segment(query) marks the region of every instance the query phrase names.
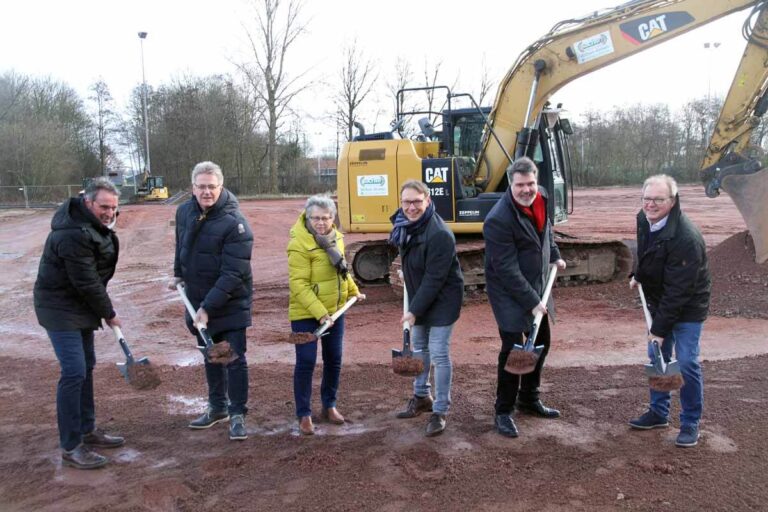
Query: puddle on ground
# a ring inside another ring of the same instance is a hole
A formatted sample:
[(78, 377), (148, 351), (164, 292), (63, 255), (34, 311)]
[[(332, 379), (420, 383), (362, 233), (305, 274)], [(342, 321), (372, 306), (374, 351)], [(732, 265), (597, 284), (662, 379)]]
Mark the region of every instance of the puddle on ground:
[(187, 415), (199, 413), (207, 408), (208, 402), (206, 398), (195, 396), (173, 395), (168, 395), (168, 403), (166, 409), (170, 414), (179, 415)]
[(170, 459), (165, 459), (161, 460), (150, 466), (151, 468), (155, 469), (178, 466), (178, 461), (174, 458), (168, 458)]
[(191, 366), (203, 366), (203, 358), (200, 352), (189, 352), (173, 357), (169, 357), (163, 361), (167, 364), (174, 366), (184, 367)]
[[(315, 436), (341, 436), (358, 435), (383, 430), (384, 427), (367, 427), (361, 423), (347, 423), (338, 426), (323, 423), (315, 425)], [(288, 426), (284, 431), (290, 431), (290, 434), (295, 437), (313, 437), (303, 435), (299, 432), (297, 423)]]
[(137, 450), (130, 448), (123, 448), (120, 452), (109, 458), (117, 462), (131, 462), (137, 459), (141, 456), (141, 452)]

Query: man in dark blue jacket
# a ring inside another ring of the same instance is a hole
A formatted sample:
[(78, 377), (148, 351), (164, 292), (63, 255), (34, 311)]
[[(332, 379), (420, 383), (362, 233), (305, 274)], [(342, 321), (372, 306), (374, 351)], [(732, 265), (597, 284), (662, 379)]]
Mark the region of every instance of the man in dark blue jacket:
[(86, 188), (82, 197), (72, 198), (63, 203), (55, 213), (51, 225), (51, 230), (44, 247), (34, 288), (34, 304), (38, 322), (46, 329), (61, 367), (61, 374), (57, 389), (57, 418), (63, 463), (79, 469), (91, 469), (103, 466), (109, 460), (91, 448), (115, 448), (125, 444), (122, 437), (108, 435), (95, 427), (95, 409), (92, 373), (95, 365), (94, 330), (101, 327), (102, 318), (110, 326), (121, 326), (120, 318), (114, 309), (106, 288), (115, 271), (119, 249), (117, 237), (110, 227), (116, 219), (119, 191), (106, 178), (94, 178)]
[[(192, 171), (193, 198), (178, 207), (176, 214), (176, 248), (174, 266), (174, 277), (169, 287), (175, 289), (175, 285), (182, 282), (191, 304), (197, 309), (194, 323), (205, 324), (215, 344), (227, 340), (237, 358), (226, 365), (213, 363), (205, 359), (205, 369), (208, 386), (209, 406), (207, 411), (188, 425), (193, 429), (207, 429), (220, 422), (229, 420), (229, 439), (242, 441), (248, 437), (244, 419), (247, 412), (248, 384), (248, 372), (246, 358), (246, 328), (251, 325), (252, 291), (252, 275), (250, 262), (253, 240), (251, 228), (239, 210), (239, 204), (234, 194), (223, 188), (224, 177), (220, 167), (212, 162), (200, 162)], [(187, 326), (197, 337), (198, 346), (205, 345), (192, 323), (193, 319), (186, 315)]]
[[(692, 447), (698, 443), (699, 427), (703, 406), (703, 378), (699, 359), (701, 330), (708, 313), (711, 285), (704, 240), (699, 231), (681, 211), (677, 185), (674, 179), (664, 174), (649, 177), (644, 183), (642, 197), (642, 209), (637, 216), (637, 266), (630, 283), (631, 288), (641, 284), (653, 318), (649, 339), (661, 343), (663, 357), (669, 360), (674, 349), (681, 371), (684, 383), (680, 393), (681, 410), (680, 417), (681, 428), (675, 444), (680, 447)], [(649, 411), (629, 422), (632, 428), (643, 430), (667, 427), (671, 393), (651, 390)]]
[[(525, 156), (516, 160), (507, 171), (509, 188), (484, 220), (486, 290), (499, 329), (502, 345), (498, 358), (498, 374), (495, 425), (498, 432), (507, 437), (518, 437), (518, 430), (512, 417), (515, 406), (522, 411), (546, 418), (560, 417), (559, 411), (542, 405), (539, 389), (542, 369), (550, 344), (549, 312), (554, 309), (551, 296), (547, 305), (541, 301), (551, 262), (561, 270), (566, 266), (554, 241), (551, 224), (547, 215), (547, 198), (544, 191), (538, 188), (537, 179), (538, 170), (534, 162)], [(545, 346), (533, 372), (520, 376), (504, 371), (507, 358), (514, 344), (521, 344), (532, 325), (534, 316), (539, 312), (544, 314), (535, 344)]]
[[(454, 236), (437, 213), (430, 199), (428, 187), (424, 183), (411, 179), (401, 186), (401, 207), (391, 219), (394, 225), (389, 241), (398, 248), (401, 259), (404, 282), (409, 299), (408, 312), (401, 318), (400, 323), (407, 322), (411, 327), (414, 350), (421, 350), (425, 370), (414, 379), (414, 396), (409, 400), (405, 410), (397, 414), (397, 418), (412, 418), (424, 412), (433, 411), (426, 428), (426, 437), (442, 434), (446, 425), (446, 418), (451, 402), (452, 364), (449, 353), (451, 332), (459, 316), (463, 300), (463, 276), (458, 261)], [(434, 364), (435, 400), (431, 398), (429, 378)]]

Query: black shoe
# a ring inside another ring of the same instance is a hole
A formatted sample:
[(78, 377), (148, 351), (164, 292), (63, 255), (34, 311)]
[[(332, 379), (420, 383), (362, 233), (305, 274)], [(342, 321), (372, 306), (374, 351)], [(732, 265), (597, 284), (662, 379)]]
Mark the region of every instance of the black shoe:
[(401, 419), (412, 418), (417, 416), (424, 412), (432, 412), (433, 400), (431, 396), (423, 397), (413, 396), (408, 402), (405, 410), (397, 413), (396, 417)]
[(433, 413), (426, 427), (425, 435), (428, 437), (433, 437), (441, 434), (445, 430), (446, 424), (446, 416), (437, 413)]
[(511, 415), (507, 414), (497, 414), (495, 417), (495, 427), (497, 432), (502, 435), (506, 437), (514, 438), (518, 437), (519, 433), (515, 423)]
[(82, 442), (89, 447), (110, 448), (116, 448), (124, 445), (125, 439), (119, 436), (112, 436), (108, 435), (99, 429), (95, 429), (91, 432), (83, 435)]
[(101, 455), (91, 450), (83, 444), (70, 451), (62, 451), (62, 464), (79, 469), (93, 469), (101, 467), (108, 463), (108, 458)]
[(225, 411), (217, 412), (209, 409), (205, 413), (188, 424), (188, 427), (192, 429), (207, 429), (220, 422), (229, 420), (229, 414)]
[(559, 418), (561, 415), (560, 411), (556, 409), (545, 407), (540, 399), (533, 402), (527, 402), (517, 401), (517, 407), (519, 411), (545, 418), (553, 419), (554, 418)]
[(245, 425), (244, 418), (245, 417), (241, 414), (232, 415), (230, 420), (229, 431), (229, 440), (243, 440), (247, 439), (247, 431)]
[(641, 430), (648, 430), (656, 428), (665, 428), (669, 426), (668, 420), (664, 417), (660, 416), (651, 410), (647, 410), (644, 414), (637, 418), (630, 420), (629, 424), (631, 428)]

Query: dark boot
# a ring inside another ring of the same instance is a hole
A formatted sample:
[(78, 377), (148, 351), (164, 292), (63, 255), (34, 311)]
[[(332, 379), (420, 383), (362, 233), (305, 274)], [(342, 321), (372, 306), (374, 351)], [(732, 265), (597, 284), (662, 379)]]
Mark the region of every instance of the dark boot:
[(244, 419), (244, 415), (240, 414), (236, 414), (231, 416), (229, 429), (229, 440), (244, 440), (248, 438), (247, 431), (245, 425)]
[(189, 423), (188, 426), (191, 429), (207, 429), (220, 422), (229, 420), (229, 415), (227, 411), (221, 411), (217, 412), (209, 409), (199, 417)]
[(441, 434), (445, 430), (446, 424), (446, 416), (441, 414), (433, 413), (426, 427), (425, 435), (428, 437), (433, 437)]
[(432, 412), (433, 400), (431, 396), (419, 397), (414, 395), (408, 402), (406, 406), (406, 409), (397, 413), (396, 417), (401, 419), (412, 418), (417, 416), (424, 412)]
[(495, 427), (497, 432), (502, 435), (506, 437), (514, 438), (518, 437), (519, 433), (515, 423), (511, 415), (507, 414), (497, 414), (495, 417)]
[(108, 435), (99, 429), (95, 429), (91, 432), (83, 435), (82, 442), (89, 447), (110, 448), (116, 448), (124, 445), (125, 439), (119, 436), (112, 436)]
[(95, 452), (91, 451), (88, 447), (81, 443), (79, 446), (72, 450), (62, 452), (62, 464), (79, 469), (93, 469), (101, 467), (108, 463), (107, 457), (105, 457)]
[(537, 400), (533, 402), (524, 402), (518, 400), (517, 405), (519, 411), (545, 418), (553, 419), (554, 418), (558, 418), (562, 415), (558, 410), (544, 406), (541, 400)]

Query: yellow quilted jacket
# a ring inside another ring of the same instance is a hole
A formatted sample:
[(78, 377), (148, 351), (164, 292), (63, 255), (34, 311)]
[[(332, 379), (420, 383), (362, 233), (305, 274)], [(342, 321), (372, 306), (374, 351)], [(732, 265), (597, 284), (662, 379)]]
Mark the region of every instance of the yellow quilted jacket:
[[(343, 280), (332, 265), (326, 251), (318, 246), (312, 235), (305, 226), (305, 215), (303, 212), (290, 230), (290, 239), (287, 248), (289, 271), (289, 317), (290, 321), (311, 318), (318, 320), (327, 314), (333, 314), (346, 302), (347, 298), (358, 294), (358, 288), (350, 274)], [(337, 248), (344, 254), (343, 235), (336, 229), (336, 237)]]

